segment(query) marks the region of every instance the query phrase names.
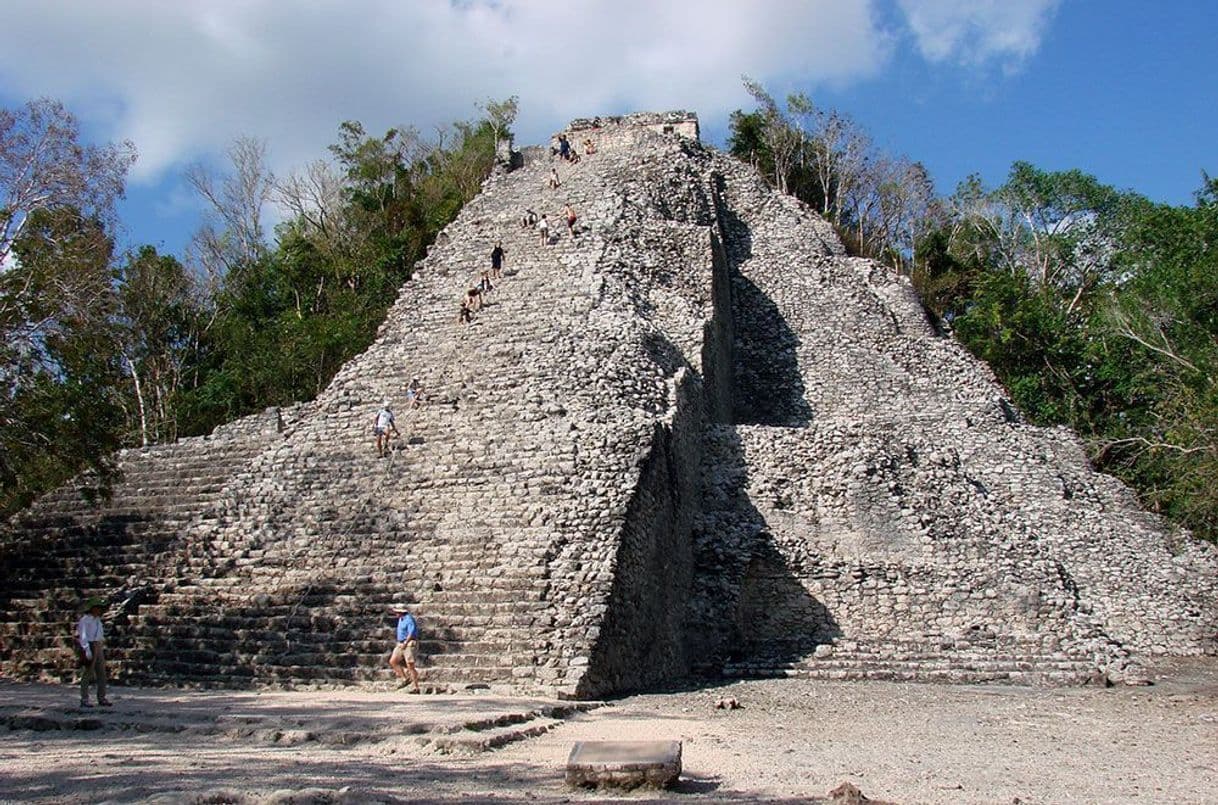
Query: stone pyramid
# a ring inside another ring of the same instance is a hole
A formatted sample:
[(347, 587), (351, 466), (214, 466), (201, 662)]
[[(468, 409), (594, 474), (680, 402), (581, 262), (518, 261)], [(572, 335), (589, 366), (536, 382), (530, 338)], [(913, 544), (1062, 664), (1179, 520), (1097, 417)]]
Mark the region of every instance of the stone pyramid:
[[(393, 601), (408, 597), (421, 624), (424, 684), (440, 690), (485, 687), (583, 697), (660, 686), (696, 673), (965, 681), (1065, 682), (1130, 678), (1140, 657), (1214, 653), (1218, 647), (1218, 552), (1142, 511), (1124, 485), (1091, 469), (1074, 435), (1022, 422), (989, 370), (929, 324), (908, 282), (871, 261), (849, 258), (828, 224), (798, 201), (771, 191), (751, 167), (699, 144), (693, 115), (668, 113), (573, 121), (570, 142), (597, 146), (577, 163), (559, 161), (545, 148), (524, 149), (514, 170), (500, 170), (441, 236), (391, 309), (371, 348), (345, 365), (317, 400), (239, 420), (206, 437), (121, 454), (122, 479), (107, 502), (87, 503), (75, 484), (48, 496), (0, 531), (0, 673), (17, 679), (71, 676), (69, 634), (80, 598), (98, 593), (110, 600), (110, 652), (117, 675), (134, 683), (347, 683), (387, 678)], [(458, 304), (502, 240), (507, 271), (469, 325), (458, 322)], [(383, 398), (392, 401), (402, 437), (388, 458), (377, 458), (370, 427)], [(520, 221), (528, 209), (549, 216), (550, 242)], [(405, 388), (416, 375), (428, 391), (427, 404), (410, 410)], [(579, 215), (572, 235), (561, 212), (569, 203)]]

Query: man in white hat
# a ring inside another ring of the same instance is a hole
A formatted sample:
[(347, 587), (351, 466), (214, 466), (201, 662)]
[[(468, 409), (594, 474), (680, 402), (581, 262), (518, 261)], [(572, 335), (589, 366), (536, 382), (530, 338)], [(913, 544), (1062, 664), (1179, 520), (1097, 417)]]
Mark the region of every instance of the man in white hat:
[(105, 610), (105, 602), (100, 598), (94, 597), (85, 602), (84, 608), (86, 612), (77, 623), (76, 632), (76, 648), (81, 669), (80, 704), (82, 708), (92, 707), (88, 699), (88, 691), (91, 684), (96, 684), (98, 704), (105, 707), (111, 706), (111, 702), (106, 698), (107, 676), (104, 652), (104, 631), (101, 618)]
[[(392, 606), (392, 611), (399, 616), (396, 629), (396, 644), (390, 657), (389, 664), (399, 679), (399, 689), (412, 683), (411, 693), (415, 694), (420, 693), (418, 672), (416, 668), (417, 640), (417, 624), (404, 602)], [(408, 683), (407, 671), (409, 675)]]

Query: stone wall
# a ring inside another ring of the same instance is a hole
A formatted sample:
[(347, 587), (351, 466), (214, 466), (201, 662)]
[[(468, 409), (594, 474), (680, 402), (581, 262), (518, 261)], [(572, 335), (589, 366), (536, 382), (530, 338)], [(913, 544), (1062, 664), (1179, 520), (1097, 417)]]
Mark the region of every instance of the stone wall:
[[(573, 120), (563, 133), (582, 156), (585, 140), (591, 140), (597, 149), (634, 148), (641, 145), (640, 135), (648, 132), (665, 136), (679, 136), (696, 142), (700, 139), (698, 118), (694, 114), (682, 111), (660, 113), (639, 113), (622, 116), (606, 116)], [(557, 133), (551, 142), (551, 148), (557, 148)]]
[(603, 613), (603, 623), (591, 654), (589, 672), (582, 680), (578, 692), (582, 696), (597, 696), (613, 692), (646, 689), (688, 676), (691, 666), (685, 652), (685, 606), (692, 582), (691, 527), (700, 496), (703, 437), (703, 394), (700, 381), (690, 372), (681, 369), (676, 378), (674, 414), (671, 422), (657, 424), (650, 448), (645, 457), (622, 532), (613, 568), (614, 583)]

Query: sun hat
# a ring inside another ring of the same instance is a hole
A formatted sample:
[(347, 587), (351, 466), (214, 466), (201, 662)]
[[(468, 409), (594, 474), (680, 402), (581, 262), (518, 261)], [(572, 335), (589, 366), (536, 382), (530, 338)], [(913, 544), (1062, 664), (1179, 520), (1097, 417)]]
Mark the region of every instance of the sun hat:
[(82, 608), (87, 611), (96, 608), (106, 608), (106, 603), (103, 598), (94, 596), (85, 601)]
[(398, 602), (393, 604), (392, 604), (390, 608), (392, 612), (399, 613), (404, 613), (409, 612), (409, 604), (402, 602)]

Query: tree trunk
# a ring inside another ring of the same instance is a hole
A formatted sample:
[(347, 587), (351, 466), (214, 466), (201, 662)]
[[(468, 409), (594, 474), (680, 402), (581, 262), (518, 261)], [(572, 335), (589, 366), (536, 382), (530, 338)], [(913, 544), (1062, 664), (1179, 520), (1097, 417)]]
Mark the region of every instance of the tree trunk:
[(149, 445), (147, 426), (147, 418), (142, 386), (139, 375), (134, 363), (128, 355), (124, 353), (123, 357), (132, 378), (139, 413), (141, 434), (141, 445), (145, 447)]

